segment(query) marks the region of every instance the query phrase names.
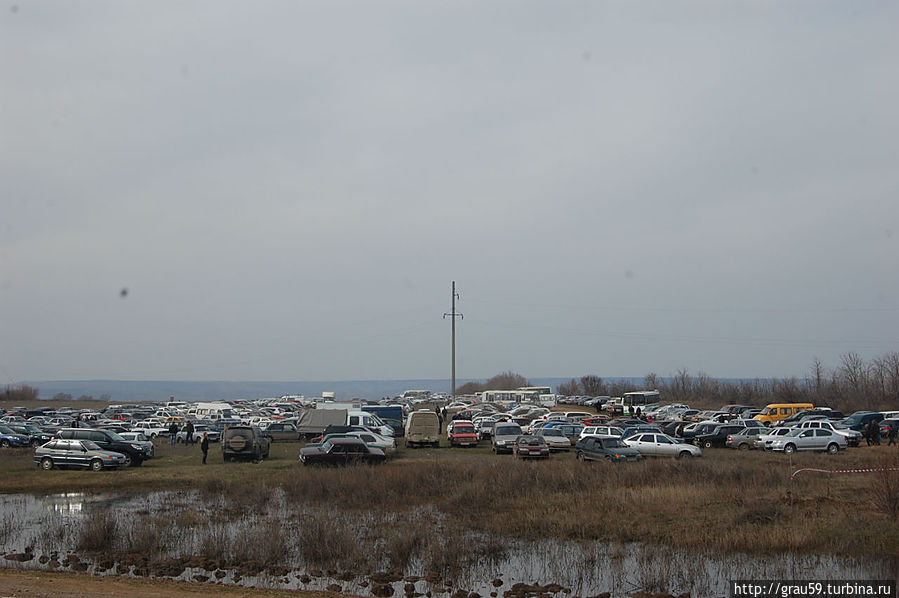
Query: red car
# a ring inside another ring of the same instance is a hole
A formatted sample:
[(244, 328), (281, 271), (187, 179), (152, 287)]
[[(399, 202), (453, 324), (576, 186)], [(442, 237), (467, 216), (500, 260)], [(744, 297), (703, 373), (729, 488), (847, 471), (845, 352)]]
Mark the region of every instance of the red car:
[(608, 416), (600, 415), (585, 419), (582, 423), (585, 426), (592, 426), (601, 425), (609, 421)]
[(450, 442), (451, 446), (476, 446), (478, 442), (478, 435), (472, 422), (465, 421), (455, 421), (448, 432), (448, 438)]

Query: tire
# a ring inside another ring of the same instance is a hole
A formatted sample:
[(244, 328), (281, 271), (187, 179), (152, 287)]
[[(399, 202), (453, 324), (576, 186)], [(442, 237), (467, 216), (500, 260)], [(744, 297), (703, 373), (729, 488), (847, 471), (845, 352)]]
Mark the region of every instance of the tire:
[(4, 438), (1, 442), (0, 440), (0, 447), (6, 448), (10, 448), (11, 445), (9, 440), (5, 439)]
[(235, 452), (239, 452), (251, 445), (248, 440), (244, 435), (236, 434), (230, 438), (228, 442), (228, 446), (230, 450)]
[(687, 451), (681, 451), (678, 455), (677, 459), (692, 458), (692, 455), (693, 456), (691, 452)]
[(832, 443), (827, 446), (827, 452), (830, 454), (836, 454), (838, 453), (840, 449), (838, 444), (836, 443)]
[(702, 445), (703, 447), (709, 449), (707, 448), (712, 448), (713, 444), (712, 442), (713, 441), (707, 440), (702, 443)]
[(784, 452), (787, 454), (791, 454), (795, 452), (797, 450), (796, 449), (795, 445), (791, 444), (787, 444), (784, 448)]
[(103, 469), (103, 465), (102, 461), (98, 459), (95, 459), (90, 462), (90, 469), (93, 471), (102, 471)]
[(576, 460), (583, 462), (585, 460), (584, 458), (584, 454), (580, 452), (576, 453)]
[(54, 465), (52, 459), (49, 457), (44, 457), (40, 462), (40, 466), (43, 470), (48, 471), (53, 469)]
[[(131, 455), (127, 454), (125, 454), (125, 458), (124, 465), (125, 467), (129, 467), (133, 466), (135, 461), (134, 460)], [(91, 464), (92, 468), (94, 462), (91, 463)], [(102, 462), (101, 464), (101, 469), (102, 467)]]
[(746, 443), (740, 443), (738, 446), (738, 450), (743, 451), (745, 451), (749, 449), (749, 445)]

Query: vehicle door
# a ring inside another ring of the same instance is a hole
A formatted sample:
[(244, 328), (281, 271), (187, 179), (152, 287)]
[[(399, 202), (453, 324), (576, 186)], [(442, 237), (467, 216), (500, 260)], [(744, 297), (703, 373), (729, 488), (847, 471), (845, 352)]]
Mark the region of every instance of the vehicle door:
[(346, 464), (347, 457), (345, 444), (340, 443), (336, 443), (332, 445), (330, 452), (326, 455), (326, 463), (333, 465), (342, 465)]
[(826, 450), (827, 446), (832, 442), (836, 442), (841, 449), (843, 445), (840, 442), (840, 440), (835, 433), (827, 429), (815, 429), (815, 438), (817, 446), (822, 450)]
[(657, 455), (657, 448), (655, 442), (655, 435), (651, 434), (636, 434), (628, 444), (632, 444), (640, 452), (645, 455), (652, 456)]
[(819, 442), (815, 435), (816, 430), (812, 429), (806, 429), (796, 438), (797, 450), (817, 450)]
[(658, 433), (655, 438), (656, 455), (663, 456), (668, 456), (677, 455), (678, 449), (677, 445), (672, 440), (666, 436)]
[(60, 442), (68, 443), (65, 449), (66, 457), (66, 465), (70, 466), (85, 467), (85, 468), (89, 466), (90, 459), (88, 451), (86, 447), (82, 445), (82, 442), (77, 440), (69, 440)]

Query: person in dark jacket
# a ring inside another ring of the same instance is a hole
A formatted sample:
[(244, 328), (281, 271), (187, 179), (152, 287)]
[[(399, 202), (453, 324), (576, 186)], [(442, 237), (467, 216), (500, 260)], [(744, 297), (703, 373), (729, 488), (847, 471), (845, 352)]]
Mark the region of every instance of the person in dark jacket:
[(188, 421), (184, 427), (185, 435), (185, 445), (193, 444), (194, 440), (194, 426), (192, 422)]
[(179, 429), (178, 424), (174, 421), (172, 421), (169, 426), (170, 442), (171, 446), (176, 444), (176, 436)]
[(203, 454), (202, 460), (202, 464), (206, 464), (207, 457), (209, 446), (209, 442), (208, 435), (205, 431), (200, 442), (200, 447)]

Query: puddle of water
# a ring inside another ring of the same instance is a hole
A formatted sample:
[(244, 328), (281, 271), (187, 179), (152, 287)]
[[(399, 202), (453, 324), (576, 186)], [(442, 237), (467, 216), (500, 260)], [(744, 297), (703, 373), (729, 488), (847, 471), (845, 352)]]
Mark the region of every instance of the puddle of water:
[[(401, 595), (448, 594), (460, 589), (486, 596), (525, 596), (510, 592), (514, 584), (540, 584), (544, 593), (588, 597), (607, 591), (618, 597), (637, 590), (689, 593), (702, 596), (726, 595), (729, 579), (896, 579), (897, 563), (886, 559), (859, 560), (834, 556), (782, 555), (767, 557), (689, 552), (656, 545), (550, 540), (526, 542), (471, 533), (460, 536), (446, 531), (443, 514), (428, 508), (388, 514), (364, 513), (341, 514), (287, 503), (282, 495), (274, 496), (265, 505), (235, 506), (223, 497), (211, 500), (192, 492), (159, 492), (141, 496), (66, 494), (35, 497), (26, 495), (0, 496), (0, 567), (39, 568), (132, 576), (158, 575), (181, 580), (268, 588), (325, 590), (364, 595)], [(401, 572), (386, 577), (371, 573), (401, 568)]]

